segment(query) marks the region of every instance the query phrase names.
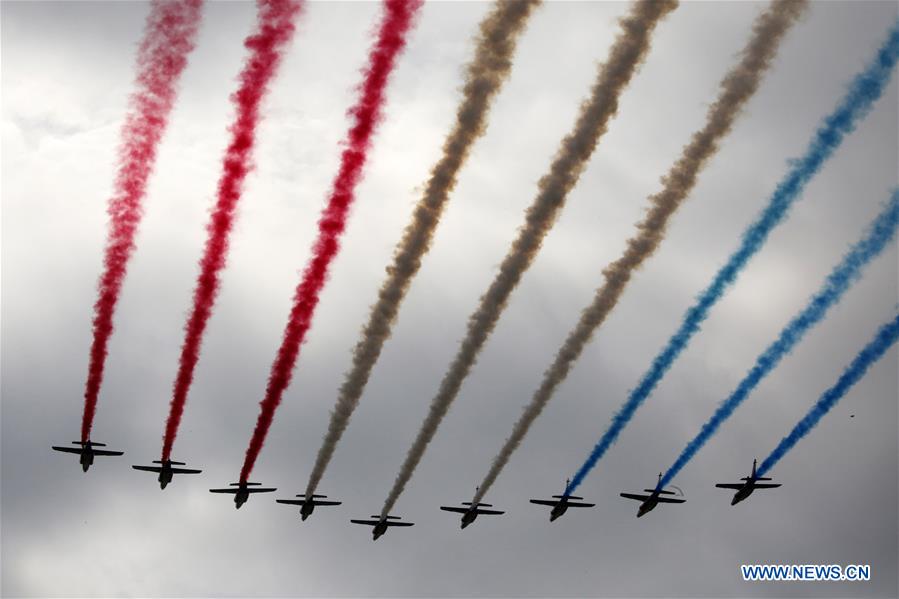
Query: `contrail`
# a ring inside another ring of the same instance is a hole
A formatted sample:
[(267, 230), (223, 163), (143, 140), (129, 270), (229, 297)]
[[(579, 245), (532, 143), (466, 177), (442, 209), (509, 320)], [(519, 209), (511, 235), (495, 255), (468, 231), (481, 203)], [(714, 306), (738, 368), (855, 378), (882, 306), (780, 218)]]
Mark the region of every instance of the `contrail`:
[(861, 275), (864, 269), (884, 248), (894, 237), (899, 220), (899, 190), (892, 194), (885, 208), (870, 226), (864, 238), (851, 248), (840, 263), (830, 274), (822, 287), (803, 310), (795, 316), (781, 332), (777, 340), (768, 347), (757, 359), (756, 363), (729, 397), (723, 401), (693, 440), (692, 439), (662, 478), (662, 487), (670, 482), (677, 474), (715, 433), (719, 427), (795, 346), (811, 328), (823, 319), (831, 307), (840, 301), (843, 295)]
[(255, 142), (255, 131), (260, 118), (260, 105), (276, 72), (283, 53), (293, 36), (294, 28), (293, 20), (301, 8), (301, 0), (257, 0), (257, 16), (256, 31), (245, 39), (244, 44), (249, 52), (239, 77), (239, 88), (231, 98), (237, 108), (235, 118), (230, 128), (231, 139), (223, 161), (223, 172), (218, 183), (216, 204), (207, 227), (208, 234), (193, 299), (193, 306), (185, 327), (185, 338), (182, 346), (178, 370), (173, 387), (173, 395), (163, 441), (162, 460), (169, 460), (198, 358), (203, 335), (218, 292), (220, 272), (225, 266), (229, 238), (237, 204), (242, 194), (244, 180), (251, 169), (251, 157)]
[(786, 217), (791, 206), (801, 194), (805, 186), (839, 147), (846, 135), (854, 130), (886, 88), (899, 55), (899, 23), (897, 23), (871, 62), (851, 83), (835, 110), (825, 118), (801, 158), (790, 162), (790, 168), (775, 190), (764, 210), (743, 234), (741, 244), (715, 276), (712, 282), (700, 295), (696, 303), (687, 310), (679, 328), (656, 357), (647, 371), (621, 407), (591, 453), (572, 478), (568, 491), (576, 489), (615, 441), (637, 410), (652, 392), (707, 317), (710, 311), (756, 252), (762, 247), (771, 231)]
[(381, 512), (382, 516), (388, 514), (410, 478), (488, 337), (494, 328), (513, 290), (539, 250), (543, 239), (553, 224), (569, 192), (573, 188), (610, 120), (617, 112), (619, 96), (649, 52), (652, 34), (658, 22), (678, 5), (676, 0), (640, 0), (634, 3), (629, 14), (620, 20), (621, 30), (612, 47), (607, 61), (600, 66), (590, 96), (582, 105), (573, 130), (562, 142), (548, 173), (539, 181), (537, 197), (527, 211), (525, 223), (500, 266), (500, 271), (469, 319), (466, 336), (433, 398), (427, 415), (402, 465)]
[(137, 59), (136, 91), (131, 95), (129, 112), (122, 127), (118, 169), (113, 196), (109, 200), (110, 225), (105, 251), (103, 272), (98, 283), (98, 298), (94, 306), (93, 334), (84, 396), (85, 400), (81, 430), (81, 441), (89, 440), (100, 388), (102, 384), (108, 342), (113, 330), (113, 318), (120, 291), (127, 271), (127, 265), (135, 246), (134, 240), (142, 214), (142, 203), (148, 179), (154, 167), (158, 144), (165, 130), (177, 93), (177, 83), (194, 46), (197, 31), (201, 18), (202, 0), (186, 0), (175, 2), (155, 0), (151, 5)]
[(899, 314), (893, 320), (883, 325), (872, 340), (859, 353), (841, 375), (835, 384), (826, 391), (817, 402), (792, 430), (762, 462), (757, 472), (758, 476), (763, 476), (768, 472), (804, 437), (817, 425), (821, 418), (829, 412), (836, 404), (867, 372), (870, 367), (882, 357), (899, 338)]
[(355, 199), (355, 189), (361, 178), (375, 129), (381, 118), (388, 79), (395, 66), (397, 58), (405, 47), (408, 33), (423, 0), (386, 0), (383, 4), (383, 14), (376, 40), (369, 54), (369, 63), (364, 73), (357, 103), (349, 112), (353, 119), (342, 154), (340, 167), (318, 224), (319, 230), (318, 237), (313, 246), (313, 254), (295, 291), (294, 302), (278, 353), (272, 365), (264, 399), (260, 402), (260, 412), (246, 454), (240, 477), (241, 482), (247, 481), (257, 458), (284, 392), (289, 385), (300, 348), (311, 325), (319, 295), (326, 281), (329, 267), (339, 250), (339, 241), (345, 227), (349, 211)]
[(509, 74), (517, 41), (534, 9), (540, 5), (540, 0), (498, 0), (480, 25), (474, 57), (467, 67), (462, 100), (456, 112), (456, 121), (443, 146), (443, 155), (432, 170), (424, 194), (416, 206), (411, 223), (407, 226), (394, 254), (393, 264), (387, 268), (388, 275), (379, 292), (378, 300), (372, 307), (370, 317), (354, 350), (352, 367), (346, 374), (306, 488), (306, 497), (313, 494), (325, 471), (359, 401), (371, 372), (390, 333), (401, 303), (430, 246), (431, 240), (449, 196), (455, 186), (458, 173), (465, 162), (474, 143), (486, 130), (486, 118), (492, 102)]
[(545, 371), (542, 382), (514, 426), (512, 432), (494, 459), (486, 476), (480, 484), (472, 502), (479, 502), (488, 491), (570, 370), (595, 332), (615, 306), (634, 272), (654, 253), (664, 236), (669, 219), (692, 191), (700, 171), (717, 151), (720, 141), (731, 131), (734, 121), (760, 84), (775, 55), (782, 39), (806, 8), (806, 0), (776, 0), (755, 21), (751, 38), (742, 52), (740, 62), (725, 75), (716, 100), (708, 109), (705, 126), (695, 133), (667, 174), (662, 179), (662, 190), (649, 198), (650, 207), (642, 221), (637, 226), (638, 232), (628, 241), (625, 253), (603, 271), (605, 282), (597, 291), (591, 304), (583, 311), (579, 322), (569, 334), (550, 367)]

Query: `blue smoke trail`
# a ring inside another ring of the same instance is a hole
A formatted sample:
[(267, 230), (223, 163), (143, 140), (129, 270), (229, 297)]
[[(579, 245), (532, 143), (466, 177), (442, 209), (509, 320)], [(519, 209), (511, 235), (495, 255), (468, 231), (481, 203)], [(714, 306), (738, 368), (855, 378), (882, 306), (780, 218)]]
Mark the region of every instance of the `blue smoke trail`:
[(809, 181), (840, 145), (846, 135), (852, 132), (860, 121), (866, 116), (889, 82), (894, 67), (899, 57), (899, 20), (892, 28), (888, 37), (866, 69), (857, 75), (835, 110), (825, 118), (806, 150), (802, 158), (790, 162), (791, 168), (778, 185), (765, 209), (743, 234), (742, 243), (685, 315), (680, 327), (654, 361), (618, 412), (590, 455), (573, 477), (567, 491), (576, 489), (617, 438), (639, 407), (652, 392), (707, 317), (710, 310), (750, 259), (763, 245), (772, 229), (786, 217), (789, 209)]
[(817, 425), (820, 420), (866, 373), (870, 366), (877, 362), (899, 338), (899, 314), (893, 320), (882, 326), (874, 338), (862, 350), (845, 370), (835, 384), (826, 391), (806, 415), (763, 461), (757, 472), (758, 476), (764, 476), (794, 446)]
[(807, 305), (781, 332), (779, 337), (757, 359), (756, 363), (730, 396), (722, 402), (694, 439), (690, 441), (677, 459), (662, 478), (662, 485), (668, 484), (714, 434), (720, 426), (749, 395), (764, 377), (774, 369), (812, 327), (824, 318), (829, 308), (838, 303), (847, 289), (858, 279), (869, 262), (878, 255), (893, 238), (899, 223), (899, 189), (895, 189), (885, 208), (870, 226), (864, 238), (852, 247), (837, 267), (830, 273), (821, 289), (811, 299)]

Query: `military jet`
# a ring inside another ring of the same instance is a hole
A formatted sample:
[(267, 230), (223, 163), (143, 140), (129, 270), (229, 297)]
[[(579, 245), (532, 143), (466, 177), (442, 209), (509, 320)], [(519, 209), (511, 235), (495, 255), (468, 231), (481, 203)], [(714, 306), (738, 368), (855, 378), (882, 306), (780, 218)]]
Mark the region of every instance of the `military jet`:
[(305, 494), (299, 494), (295, 496), (302, 499), (276, 499), (276, 503), (301, 506), (300, 514), (301, 520), (305, 521), (313, 512), (316, 506), (331, 506), (340, 505), (341, 501), (325, 501), (326, 495), (321, 495), (315, 494), (311, 495), (309, 499), (305, 499)]
[(273, 492), (277, 490), (276, 488), (256, 488), (262, 483), (248, 482), (239, 482), (235, 483), (231, 483), (229, 488), (212, 489), (208, 490), (212, 493), (230, 493), (235, 494), (234, 500), (235, 506), (238, 510), (248, 499), (251, 493), (256, 493)]
[(756, 468), (757, 460), (754, 460), (751, 475), (748, 477), (742, 477), (743, 483), (721, 483), (714, 485), (718, 488), (733, 489), (737, 491), (732, 500), (731, 505), (735, 505), (750, 496), (755, 489), (761, 489), (776, 488), (781, 486), (781, 484), (765, 483), (760, 483), (757, 481), (768, 481), (772, 480), (771, 478), (759, 477), (756, 474)]
[(125, 452), (96, 449), (93, 448), (97, 447), (105, 447), (105, 444), (89, 441), (79, 441), (71, 442), (75, 445), (81, 445), (78, 448), (70, 447), (50, 446), (54, 450), (69, 453), (80, 454), (80, 463), (84, 472), (87, 472), (89, 468), (93, 463), (95, 456), (120, 456)]
[(415, 523), (407, 522), (398, 522), (395, 520), (400, 520), (400, 517), (388, 515), (385, 516), (373, 515), (374, 520), (364, 520), (350, 519), (351, 523), (373, 526), (373, 540), (375, 541), (387, 531), (389, 527), (406, 527), (413, 526)]
[(568, 494), (568, 489), (570, 480), (566, 480), (565, 489), (562, 495), (553, 495), (554, 500), (547, 500), (531, 499), (530, 503), (541, 505), (552, 506), (550, 517), (550, 523), (566, 513), (568, 507), (595, 507), (594, 503), (585, 503), (571, 500), (582, 500), (582, 497), (575, 496)]
[[(441, 510), (450, 512), (461, 513), (461, 530), (475, 521), (478, 515), (500, 515), (506, 512), (501, 511), (486, 509), (482, 507), (493, 507), (492, 504), (481, 503), (463, 502), (462, 505), (468, 507), (462, 507), (440, 506)], [(477, 494), (478, 488), (475, 489)]]
[(653, 510), (659, 503), (684, 503), (686, 499), (677, 499), (665, 496), (663, 495), (675, 495), (673, 491), (662, 490), (661, 485), (662, 473), (659, 473), (659, 478), (655, 489), (644, 489), (644, 491), (650, 495), (640, 495), (628, 493), (620, 493), (620, 496), (630, 499), (637, 500), (642, 502), (637, 513), (638, 518)]
[(174, 474), (197, 474), (203, 471), (195, 469), (178, 468), (172, 466), (182, 466), (186, 463), (169, 460), (155, 460), (151, 462), (160, 466), (147, 466), (133, 465), (132, 468), (139, 471), (143, 471), (159, 473), (158, 480), (161, 489), (165, 489), (168, 483), (171, 482)]

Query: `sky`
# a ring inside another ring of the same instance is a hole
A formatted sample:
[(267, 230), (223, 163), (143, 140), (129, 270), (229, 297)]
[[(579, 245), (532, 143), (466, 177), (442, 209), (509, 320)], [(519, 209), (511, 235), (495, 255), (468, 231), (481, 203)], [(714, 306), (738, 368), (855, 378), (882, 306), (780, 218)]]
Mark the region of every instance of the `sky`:
[[(222, 285), (172, 458), (205, 470), (160, 490), (152, 476), (129, 468), (157, 459), (187, 312), (233, 109), (230, 103), (255, 11), (251, 2), (209, 3), (149, 185), (137, 244), (119, 304), (92, 438), (127, 452), (81, 472), (75, 458), (49, 450), (78, 437), (96, 291), (119, 141), (147, 6), (136, 2), (2, 2), (2, 60), (0, 402), (2, 595), (9, 596), (305, 596), (888, 597), (897, 595), (899, 365), (894, 347), (772, 474), (783, 485), (731, 508), (730, 495), (713, 484), (736, 481), (775, 446), (894, 311), (899, 300), (899, 254), (894, 243), (674, 481), (688, 501), (635, 520), (636, 504), (617, 495), (651, 486), (873, 219), (897, 183), (899, 99), (895, 77), (870, 114), (808, 186), (786, 222), (778, 227), (578, 494), (598, 505), (549, 523), (547, 511), (526, 501), (557, 494), (737, 241), (851, 79), (873, 55), (898, 15), (895, 2), (816, 2), (788, 35), (767, 78), (675, 217), (659, 250), (642, 268), (485, 500), (506, 511), (460, 531), (458, 518), (437, 508), (469, 499), (565, 336), (601, 282), (601, 269), (619, 255), (662, 177), (697, 128), (764, 3), (686, 2), (659, 25), (647, 61), (622, 95), (615, 117), (394, 512), (417, 524), (371, 542), (370, 530), (347, 521), (377, 513), (481, 294), (491, 282), (561, 138), (567, 133), (628, 7), (618, 2), (552, 2), (537, 10), (520, 41), (513, 70), (490, 112), (488, 132), (476, 144), (371, 380), (318, 491), (344, 502), (301, 523), (296, 510), (260, 495), (236, 512), (230, 499), (207, 491), (236, 480), (295, 288), (333, 175), (379, 8), (376, 3), (309, 3), (264, 105), (254, 172), (247, 178)], [(346, 233), (293, 378), (252, 477), (286, 497), (302, 492), (352, 349), (403, 229), (454, 118), (462, 72), (487, 3), (431, 2), (425, 5), (390, 84), (385, 112)], [(864, 583), (753, 583), (741, 581), (740, 564), (871, 564), (872, 581)]]

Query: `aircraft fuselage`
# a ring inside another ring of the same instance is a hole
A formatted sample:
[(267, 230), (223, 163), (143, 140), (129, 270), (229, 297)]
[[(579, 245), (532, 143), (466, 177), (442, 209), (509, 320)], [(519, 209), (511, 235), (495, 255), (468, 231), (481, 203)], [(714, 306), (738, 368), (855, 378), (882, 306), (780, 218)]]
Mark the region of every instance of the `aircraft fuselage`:
[(94, 459), (94, 455), (89, 445), (83, 447), (80, 458), (80, 462), (82, 466), (83, 472), (87, 472), (89, 468), (93, 463)]
[(381, 521), (373, 527), (373, 540), (375, 541), (386, 532), (388, 527), (385, 521)]
[(161, 489), (165, 489), (168, 483), (172, 481), (173, 474), (170, 467), (163, 466), (159, 474), (158, 479)]
[(464, 513), (461, 520), (461, 529), (465, 528), (476, 520), (477, 514), (474, 507)]
[(550, 516), (550, 521), (552, 522), (566, 513), (568, 508), (567, 501), (563, 498), (557, 505), (553, 507)]
[(745, 485), (737, 491), (732, 500), (731, 505), (735, 505), (740, 502), (749, 497), (753, 493), (755, 486), (753, 481), (748, 481)]
[(658, 495), (654, 494), (640, 505), (637, 516), (638, 518), (653, 510), (658, 504)]
[(301, 520), (305, 521), (313, 512), (315, 507), (313, 501), (308, 501), (302, 505), (300, 513), (301, 515)]

